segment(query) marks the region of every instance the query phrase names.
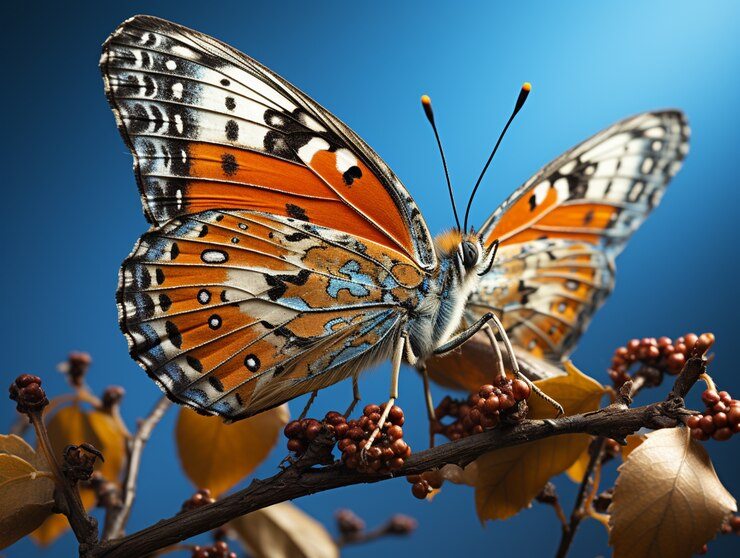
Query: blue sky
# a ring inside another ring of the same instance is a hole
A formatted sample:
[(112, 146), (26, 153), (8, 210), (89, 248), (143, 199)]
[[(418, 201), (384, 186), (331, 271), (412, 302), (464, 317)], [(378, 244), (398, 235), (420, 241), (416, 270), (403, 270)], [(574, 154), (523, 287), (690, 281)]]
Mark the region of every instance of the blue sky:
[[(2, 278), (4, 382), (24, 371), (42, 374), (51, 394), (64, 390), (63, 378), (53, 368), (71, 349), (90, 351), (95, 361), (89, 380), (95, 391), (113, 383), (126, 387), (125, 415), (132, 423), (160, 397), (157, 389), (127, 356), (126, 344), (117, 327), (114, 297), (118, 267), (146, 226), (131, 169), (131, 159), (114, 126), (97, 67), (101, 43), (120, 21), (139, 12), (168, 18), (220, 38), (274, 69), (338, 115), (376, 149), (407, 185), (435, 234), (452, 224), (436, 147), (417, 100), (422, 93), (431, 94), (458, 196), (463, 202), (512, 106), (521, 82), (531, 80), (534, 90), (500, 150), (472, 210), (473, 222), (479, 223), (518, 185), (556, 155), (620, 118), (651, 108), (678, 107), (686, 111), (692, 127), (691, 154), (661, 203), (618, 260), (617, 288), (582, 340), (573, 358), (579, 367), (604, 382), (612, 350), (631, 338), (713, 330), (718, 339), (712, 372), (719, 384), (738, 396), (740, 381), (731, 354), (738, 335), (737, 244), (740, 57), (740, 4), (733, 2), (519, 2), (417, 3), (181, 2), (16, 3), (7, 9), (0, 41), (4, 52), (3, 123), (4, 208), (0, 233), (8, 241)], [(524, 547), (524, 555), (549, 556), (556, 549), (559, 527), (550, 510), (535, 506), (509, 521), (481, 526), (474, 515), (472, 491), (448, 486), (432, 504), (414, 500), (404, 479), (376, 485), (348, 488), (303, 499), (297, 505), (329, 524), (335, 509), (349, 506), (373, 525), (396, 511), (415, 516), (421, 525), (415, 536), (346, 549), (348, 558), (421, 552), (437, 556), (496, 548), (501, 555)], [(129, 526), (132, 531), (173, 513), (192, 491), (174, 458), (172, 429), (176, 413), (171, 412), (156, 431), (144, 458), (140, 497)], [(401, 379), (401, 404), (412, 419), (407, 429), (412, 444), (423, 448), (425, 424), (420, 380), (407, 369)], [(740, 494), (737, 442), (707, 444), (721, 478), (735, 495)], [(593, 522), (584, 523), (571, 556), (592, 556), (608, 553), (602, 528)], [(46, 553), (23, 541), (5, 552), (9, 556), (73, 555), (74, 541), (69, 534)], [(388, 365), (365, 375), (361, 387), (368, 401), (381, 401), (387, 395)], [(319, 395), (316, 413), (346, 406), (352, 388), (342, 384)], [(710, 546), (710, 556), (737, 552), (737, 538), (726, 538)], [(259, 472), (270, 475), (284, 452), (280, 447)], [(7, 426), (15, 419), (11, 404), (0, 407), (0, 421)], [(562, 478), (564, 499), (570, 503), (574, 488)], [(641, 395), (642, 401), (663, 396), (663, 391)]]

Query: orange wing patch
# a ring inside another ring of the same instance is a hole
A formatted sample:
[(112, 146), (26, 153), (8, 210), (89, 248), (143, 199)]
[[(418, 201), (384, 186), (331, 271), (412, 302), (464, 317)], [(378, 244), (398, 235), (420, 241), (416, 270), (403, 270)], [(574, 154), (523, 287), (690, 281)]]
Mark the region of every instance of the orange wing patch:
[(405, 227), (396, 205), (378, 180), (363, 163), (357, 160), (342, 173), (341, 169), (351, 155), (345, 155), (345, 160), (340, 160), (336, 152), (318, 150), (305, 166), (250, 151), (203, 143), (194, 143), (189, 146), (190, 178), (184, 192), (190, 213), (214, 208), (235, 210), (248, 209), (286, 216), (341, 230), (358, 237), (368, 239), (413, 257), (414, 249), (409, 230)]

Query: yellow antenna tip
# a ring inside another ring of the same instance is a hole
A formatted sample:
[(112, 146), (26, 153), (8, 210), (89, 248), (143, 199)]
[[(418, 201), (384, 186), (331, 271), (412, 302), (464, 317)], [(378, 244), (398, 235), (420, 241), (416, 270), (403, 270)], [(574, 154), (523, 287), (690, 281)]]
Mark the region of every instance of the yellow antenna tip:
[(522, 90), (524, 90), (528, 92), (532, 90), (531, 89), (532, 87), (530, 82), (525, 82), (522, 86)]
[(421, 101), (423, 105), (429, 105), (431, 104), (431, 100), (429, 96), (425, 94), (421, 96)]

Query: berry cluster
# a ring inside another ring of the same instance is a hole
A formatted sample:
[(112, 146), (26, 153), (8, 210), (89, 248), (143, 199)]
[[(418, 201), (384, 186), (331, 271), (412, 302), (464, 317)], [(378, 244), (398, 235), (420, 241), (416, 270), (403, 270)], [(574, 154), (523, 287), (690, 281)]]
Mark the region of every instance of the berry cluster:
[(209, 489), (200, 489), (190, 498), (183, 503), (181, 508), (181, 512), (192, 510), (214, 503), (216, 500), (213, 498)]
[(729, 520), (722, 525), (721, 530), (722, 534), (731, 534), (740, 535), (740, 516), (733, 515)]
[(412, 484), (412, 494), (419, 499), (424, 499), (435, 489), (440, 489), (444, 481), (444, 480), (441, 474), (438, 470), (431, 470), (418, 475), (410, 475), (406, 477), (407, 481)]
[(115, 406), (119, 405), (121, 401), (125, 394), (124, 388), (120, 386), (110, 386), (103, 392), (102, 399), (103, 410), (109, 411)]
[(324, 420), (320, 421), (310, 418), (306, 418), (289, 422), (284, 429), (284, 434), (288, 440), (287, 448), (297, 457), (301, 457), (305, 453), (309, 446), (319, 435), (323, 429), (327, 431), (332, 442), (344, 437), (349, 428), (346, 418), (338, 412), (331, 411), (326, 414)]
[(218, 541), (212, 545), (203, 547), (197, 545), (193, 547), (192, 554), (192, 558), (237, 558), (237, 554), (229, 549), (228, 544), (223, 541)]
[[(517, 422), (525, 418), (527, 410), (525, 401), (529, 398), (531, 391), (530, 386), (525, 382), (519, 379), (512, 380), (507, 378), (501, 378), (493, 385), (489, 384), (481, 386), (478, 392), (473, 394), (466, 400), (454, 400), (448, 396), (443, 399), (435, 410), (436, 423), (434, 427), (436, 433), (442, 434), (452, 441), (479, 433), (494, 427), (501, 421)], [(451, 417), (454, 421), (445, 425), (440, 421), (447, 417)]]
[(85, 376), (92, 362), (91, 356), (87, 353), (83, 352), (73, 352), (69, 354), (67, 362), (60, 366), (60, 369), (67, 374), (70, 381), (74, 386), (79, 387), (83, 384)]
[(17, 403), (17, 412), (26, 414), (36, 412), (44, 408), (49, 402), (41, 385), (42, 381), (38, 376), (27, 374), (22, 374), (9, 386), (9, 398)]
[(342, 453), (342, 461), (348, 468), (357, 470), (364, 473), (388, 474), (401, 468), (404, 462), (411, 454), (411, 448), (403, 439), (403, 431), (402, 426), (405, 420), (403, 410), (397, 406), (392, 406), (382, 429), (369, 448), (362, 454), (368, 440), (376, 428), (385, 409), (385, 404), (380, 406), (373, 404), (365, 406), (361, 418), (351, 420), (346, 423), (347, 429), (342, 437), (334, 426), (338, 441), (338, 448)]
[(385, 408), (385, 404), (381, 406), (372, 404), (365, 407), (362, 416), (358, 419), (349, 420), (341, 414), (335, 411), (328, 412), (322, 421), (310, 418), (291, 421), (284, 427), (284, 434), (288, 440), (287, 448), (297, 457), (304, 455), (312, 442), (318, 438), (322, 431), (327, 433), (332, 442), (338, 442), (338, 448), (342, 453), (342, 460), (347, 467), (362, 472), (374, 472), (385, 474), (400, 468), (411, 453), (411, 449), (403, 439), (404, 412), (397, 405), (391, 408), (382, 430), (362, 457), (362, 451), (376, 427)]
[(635, 339), (630, 340), (627, 345), (617, 348), (614, 353), (611, 366), (608, 372), (610, 377), (617, 388), (630, 379), (629, 370), (635, 364), (641, 365), (640, 371), (646, 379), (650, 385), (658, 385), (662, 379), (664, 373), (675, 375), (679, 373), (687, 359), (694, 354), (704, 354), (714, 342), (714, 334), (706, 333), (700, 336), (690, 333), (673, 340), (668, 337)]
[(710, 438), (720, 441), (728, 440), (734, 434), (740, 432), (740, 400), (734, 400), (728, 392), (724, 391), (718, 392), (708, 388), (702, 394), (702, 399), (706, 406), (704, 414), (692, 415), (687, 419), (686, 424), (691, 430), (691, 434), (695, 439), (704, 441)]
[(284, 435), (288, 439), (287, 448), (298, 457), (303, 455), (312, 441), (318, 436), (322, 429), (322, 423), (315, 419), (306, 418), (299, 420), (294, 420), (288, 423), (284, 429)]

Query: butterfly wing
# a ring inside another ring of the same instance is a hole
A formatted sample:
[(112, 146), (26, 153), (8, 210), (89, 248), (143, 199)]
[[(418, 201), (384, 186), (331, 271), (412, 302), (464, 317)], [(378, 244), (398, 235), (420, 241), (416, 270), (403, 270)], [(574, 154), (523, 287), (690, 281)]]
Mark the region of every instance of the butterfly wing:
[(436, 257), (426, 225), (409, 194), (382, 160), (344, 124), (289, 83), (245, 55), (211, 37), (154, 17), (138, 16), (124, 22), (104, 44), (101, 65), (106, 91), (124, 141), (131, 150), (145, 214), (153, 226), (122, 265), (118, 295), (120, 325), (129, 342), (131, 355), (173, 399), (205, 413), (216, 413), (230, 419), (243, 418), (354, 374), (387, 355), (407, 308), (418, 305), (419, 289), (427, 271), (436, 269)]
[[(569, 355), (594, 314), (611, 291), (614, 283), (614, 260), (632, 234), (658, 204), (670, 180), (679, 169), (688, 149), (689, 129), (683, 113), (669, 110), (639, 114), (615, 124), (558, 157), (519, 188), (491, 215), (480, 230), (485, 245), (489, 245), (498, 239), (501, 245), (493, 269), (482, 280), (479, 290), (470, 297), (466, 315), (471, 322), (488, 311), (495, 311), (501, 318), (508, 334), (518, 350), (535, 358), (557, 363)], [(463, 346), (462, 353), (428, 363), (434, 378), (467, 389), (478, 388), (459, 374), (472, 368)], [(476, 370), (469, 373), (477, 381), (491, 370)], [(477, 358), (475, 362), (489, 362), (493, 355), (490, 351), (487, 358)]]
[(151, 223), (160, 225), (175, 217), (212, 209), (247, 209), (297, 218), (373, 241), (406, 255), (422, 268), (433, 269), (437, 261), (426, 225), (409, 194), (385, 163), (348, 127), (292, 85), (242, 53), (206, 35), (152, 16), (136, 16), (121, 24), (103, 45), (101, 66), (106, 92), (123, 138), (131, 150), (145, 213)]
[(538, 356), (558, 361), (569, 355), (591, 318), (613, 287), (613, 258), (621, 251), (632, 234), (659, 203), (670, 180), (678, 171), (688, 150), (689, 127), (682, 112), (669, 110), (644, 113), (622, 120), (573, 148), (548, 165), (516, 191), (484, 224), (480, 233), (487, 245), (499, 238), (502, 268), (495, 268), (482, 282), (480, 291), (474, 295), (470, 312), (474, 316), (490, 307), (502, 309), (504, 325), (519, 345)]
[(381, 245), (290, 218), (247, 211), (209, 211), (176, 219), (143, 236), (122, 268), (119, 289), (120, 324), (129, 341), (131, 354), (173, 399), (203, 412), (219, 414), (231, 419), (244, 418), (354, 374), (378, 360), (387, 357), (405, 311), (401, 304), (418, 304), (418, 287), (425, 275)]
[(601, 250), (591, 244), (557, 239), (521, 243), (500, 248), (495, 267), (484, 277), (477, 292), (473, 293), (468, 302), (469, 319), (492, 310), (498, 314), (512, 342), (537, 357), (558, 362), (570, 353), (595, 312), (613, 288), (613, 265), (611, 259)]
[(497, 239), (504, 246), (545, 238), (560, 238), (587, 242), (601, 246), (608, 254), (617, 255), (631, 235), (658, 204), (669, 181), (678, 171), (688, 150), (689, 127), (684, 116), (680, 111), (667, 110), (639, 114), (619, 122), (597, 134), (554, 160), (518, 189), (495, 211), (482, 227), (480, 233), (487, 245)]

